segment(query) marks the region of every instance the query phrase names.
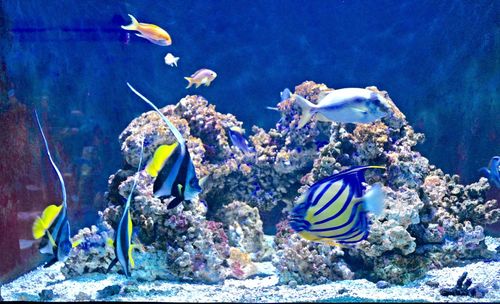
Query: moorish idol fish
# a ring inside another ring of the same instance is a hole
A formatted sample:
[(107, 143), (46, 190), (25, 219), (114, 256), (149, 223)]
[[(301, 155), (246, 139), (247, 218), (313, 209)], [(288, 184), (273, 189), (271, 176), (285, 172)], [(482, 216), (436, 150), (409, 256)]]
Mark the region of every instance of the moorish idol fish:
[(166, 197), (174, 197), (167, 207), (168, 210), (176, 207), (183, 201), (191, 202), (201, 191), (198, 179), (196, 175), (195, 169), (184, 139), (178, 130), (160, 111), (154, 104), (136, 90), (128, 83), (127, 84), (133, 92), (147, 103), (158, 113), (174, 135), (177, 141), (176, 143), (169, 145), (162, 145), (156, 150), (152, 159), (148, 165), (146, 170), (151, 176), (156, 178), (153, 187), (154, 196), (159, 198)]
[[(131, 243), (133, 231), (133, 225), (130, 212), (130, 205), (133, 193), (137, 184), (137, 178), (135, 178), (124, 208), (123, 213), (115, 233), (115, 238), (113, 243), (114, 247), (115, 257), (108, 267), (106, 273), (118, 262), (119, 262), (126, 277), (130, 277), (130, 267), (135, 268), (135, 263), (132, 256), (133, 245)], [(142, 164), (144, 145), (144, 140), (141, 145), (140, 159), (137, 171), (138, 173)]]
[(480, 172), (488, 178), (489, 183), (497, 187), (498, 188), (500, 188), (500, 156), (494, 156), (490, 161), (488, 167), (484, 167), (480, 169)]
[(237, 147), (240, 150), (245, 153), (255, 152), (254, 148), (250, 148), (248, 142), (245, 138), (243, 134), (244, 134), (244, 131), (240, 128), (236, 126), (231, 126), (233, 127), (228, 128), (229, 134), (230, 139), (233, 145)]
[(369, 169), (386, 169), (381, 166), (358, 166), (343, 171), (314, 183), (299, 199), (299, 204), (292, 210), (290, 218), (290, 226), (302, 237), (308, 240), (325, 243), (329, 245), (343, 245), (354, 244), (366, 239), (369, 233), (369, 227), (367, 211), (379, 215), (383, 209), (384, 194), (379, 184), (374, 185), (363, 197), (364, 170)]
[(77, 246), (80, 242), (71, 243), (70, 236), (70, 227), (67, 216), (67, 197), (64, 180), (58, 168), (52, 158), (36, 109), (35, 114), (38, 126), (44, 142), (46, 151), (52, 166), (56, 172), (61, 185), (63, 201), (61, 205), (50, 205), (46, 207), (41, 216), (37, 217), (32, 226), (32, 231), (34, 239), (39, 239), (45, 236), (47, 237), (40, 245), (40, 252), (44, 254), (49, 254), (54, 257), (43, 267), (48, 267), (58, 261), (65, 261), (69, 255), (72, 248)]

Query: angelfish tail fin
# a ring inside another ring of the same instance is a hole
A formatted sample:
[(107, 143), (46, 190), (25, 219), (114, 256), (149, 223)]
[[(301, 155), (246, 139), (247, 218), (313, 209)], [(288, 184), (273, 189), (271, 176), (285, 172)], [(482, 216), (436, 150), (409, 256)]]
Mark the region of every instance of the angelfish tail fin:
[(185, 78), (188, 82), (188, 86), (185, 88), (187, 89), (191, 87), (194, 83), (192, 78), (190, 77), (184, 77), (184, 80)]
[(306, 99), (299, 95), (295, 94), (294, 93), (296, 103), (300, 106), (302, 110), (302, 114), (300, 118), (298, 128), (302, 128), (311, 118), (314, 113), (313, 109), (317, 106), (310, 102)]
[(369, 191), (367, 192), (363, 198), (364, 200), (364, 205), (366, 210), (378, 216), (383, 212), (384, 208), (384, 201), (385, 195), (380, 184), (379, 185), (378, 183), (373, 185)]
[(126, 26), (121, 26), (122, 29), (129, 30), (137, 30), (139, 23), (135, 17), (130, 14), (127, 15), (131, 18), (131, 24), (130, 24)]

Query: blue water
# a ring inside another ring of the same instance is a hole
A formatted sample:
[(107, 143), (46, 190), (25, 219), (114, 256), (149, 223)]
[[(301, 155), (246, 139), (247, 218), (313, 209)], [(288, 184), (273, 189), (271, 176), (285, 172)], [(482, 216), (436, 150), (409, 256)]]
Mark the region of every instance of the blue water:
[[(425, 132), (427, 140), (420, 150), (434, 162), (450, 173), (463, 173), (466, 182), (479, 177), (477, 169), (485, 165), (493, 153), (500, 151), (499, 59), (498, 46), (499, 32), (498, 21), (499, 1), (253, 1), (249, 3), (234, 1), (218, 1), (208, 4), (203, 1), (113, 1), (104, 3), (97, 1), (26, 1), (7, 1), (4, 5), (12, 24), (13, 44), (7, 60), (19, 96), (33, 105), (39, 103), (37, 96), (48, 95), (51, 119), (60, 126), (67, 125), (70, 109), (82, 109), (90, 129), (98, 125), (110, 142), (103, 176), (108, 176), (119, 164), (117, 136), (132, 118), (147, 109), (126, 92), (125, 82), (129, 81), (162, 105), (174, 103), (187, 94), (199, 93), (216, 105), (219, 111), (233, 113), (249, 127), (254, 124), (271, 128), (279, 117), (276, 113), (265, 111), (264, 106), (277, 104), (281, 90), (308, 80), (325, 83), (334, 88), (375, 85), (388, 92), (418, 131)], [(129, 23), (128, 12), (141, 21), (155, 23), (165, 28), (172, 35), (173, 43), (171, 47), (160, 47), (132, 34), (129, 44), (124, 43), (124, 32), (118, 26)], [(182, 78), (202, 67), (213, 68), (219, 75), (211, 87), (185, 90), (186, 81)], [(164, 65), (163, 58), (168, 51), (181, 58), (177, 69)]]

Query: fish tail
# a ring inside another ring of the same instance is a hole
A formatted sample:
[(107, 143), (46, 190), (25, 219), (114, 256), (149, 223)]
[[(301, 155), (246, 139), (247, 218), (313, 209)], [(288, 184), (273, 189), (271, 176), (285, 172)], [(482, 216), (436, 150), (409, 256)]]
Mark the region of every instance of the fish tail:
[(384, 209), (384, 200), (385, 196), (380, 184), (376, 184), (372, 186), (372, 188), (365, 194), (364, 199), (364, 205), (366, 209), (367, 210), (378, 216), (381, 214)]
[(295, 94), (295, 99), (296, 103), (300, 106), (302, 110), (302, 114), (300, 118), (298, 127), (299, 129), (303, 127), (311, 118), (314, 113), (312, 110), (316, 107), (316, 106), (301, 96)]
[(193, 80), (193, 78), (189, 77), (184, 77), (184, 80), (185, 78), (188, 82), (188, 87), (187, 85), (186, 89), (190, 88), (194, 83)]
[(121, 26), (122, 29), (129, 30), (137, 30), (138, 28), (139, 23), (135, 17), (130, 14), (127, 15), (131, 18), (131, 24), (130, 24), (126, 26)]

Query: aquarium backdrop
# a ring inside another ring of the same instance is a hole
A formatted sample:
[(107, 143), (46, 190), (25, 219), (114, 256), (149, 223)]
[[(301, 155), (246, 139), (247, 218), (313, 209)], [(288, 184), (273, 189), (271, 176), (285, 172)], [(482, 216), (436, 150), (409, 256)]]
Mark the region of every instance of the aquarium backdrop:
[[(335, 88), (376, 86), (387, 91), (416, 130), (425, 134), (425, 142), (418, 147), (424, 156), (447, 173), (460, 175), (463, 183), (475, 182), (480, 176), (478, 169), (486, 165), (492, 156), (500, 154), (500, 58), (499, 1), (339, 1), (335, 0), (173, 1), (92, 1), (10, 0), (0, 2), (1, 61), (0, 82), (0, 218), (1, 280), (9, 280), (39, 264), (42, 258), (31, 236), (31, 225), (36, 216), (50, 203), (60, 203), (60, 190), (57, 178), (48, 161), (34, 118), (33, 109), (38, 110), (55, 159), (62, 171), (68, 188), (72, 231), (96, 223), (98, 210), (104, 210), (108, 179), (123, 163), (117, 137), (133, 118), (150, 109), (129, 92), (125, 82), (130, 81), (160, 106), (176, 103), (187, 94), (200, 94), (216, 107), (218, 112), (235, 114), (249, 133), (253, 124), (268, 129), (280, 118), (279, 113), (265, 109), (280, 102), (280, 91), (310, 80)], [(119, 27), (131, 23), (127, 14), (132, 14), (142, 22), (154, 23), (166, 29), (172, 37), (173, 45), (164, 47), (155, 45)], [(210, 68), (219, 74), (211, 86), (186, 89), (186, 77), (201, 68)], [(166, 65), (163, 60), (168, 51), (180, 57), (177, 68)], [(264, 218), (265, 230), (272, 232), (273, 228)], [(500, 192), (493, 190), (488, 195), (498, 198)]]

